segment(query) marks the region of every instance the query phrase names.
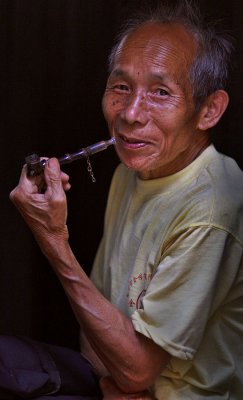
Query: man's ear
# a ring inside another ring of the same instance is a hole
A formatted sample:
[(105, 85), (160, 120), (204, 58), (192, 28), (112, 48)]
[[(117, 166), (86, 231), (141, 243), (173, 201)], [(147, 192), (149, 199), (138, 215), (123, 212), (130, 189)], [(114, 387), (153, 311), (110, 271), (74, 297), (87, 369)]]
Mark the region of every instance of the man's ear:
[(216, 125), (222, 116), (226, 109), (228, 105), (229, 101), (229, 97), (226, 91), (222, 90), (217, 90), (209, 96), (208, 97), (203, 105), (201, 109), (200, 114), (198, 125), (199, 130), (207, 130), (212, 127)]

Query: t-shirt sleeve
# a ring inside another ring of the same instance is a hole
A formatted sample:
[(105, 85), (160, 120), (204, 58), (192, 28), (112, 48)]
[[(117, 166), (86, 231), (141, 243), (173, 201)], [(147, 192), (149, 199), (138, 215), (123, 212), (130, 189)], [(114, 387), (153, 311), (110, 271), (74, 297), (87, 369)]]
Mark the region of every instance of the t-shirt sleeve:
[(181, 359), (192, 359), (201, 341), (208, 322), (217, 308), (222, 304), (235, 279), (242, 255), (242, 250), (238, 242), (228, 232), (212, 227), (193, 227), (177, 235), (170, 243), (162, 254), (161, 259), (151, 282), (143, 299), (141, 308), (133, 313), (132, 320), (135, 330), (148, 337), (172, 355)]

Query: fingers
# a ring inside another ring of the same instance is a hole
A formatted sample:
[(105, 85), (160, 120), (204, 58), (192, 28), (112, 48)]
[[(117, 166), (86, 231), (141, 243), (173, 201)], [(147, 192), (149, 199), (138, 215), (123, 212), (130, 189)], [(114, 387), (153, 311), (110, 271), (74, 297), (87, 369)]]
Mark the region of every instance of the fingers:
[(101, 378), (100, 382), (100, 387), (104, 397), (103, 396), (103, 400), (113, 400), (117, 399), (121, 400), (125, 399), (123, 396), (123, 395), (119, 390), (111, 377), (110, 378), (109, 376)]
[(151, 394), (147, 391), (146, 391), (139, 393), (128, 394), (121, 392), (119, 388), (116, 385), (114, 381), (111, 376), (107, 376), (102, 378), (101, 378), (100, 382), (99, 382), (101, 390), (103, 394), (103, 400), (152, 400), (156, 400), (155, 399), (152, 394)]
[(58, 160), (54, 158), (52, 158), (48, 160), (44, 172), (44, 174), (47, 186), (47, 190), (52, 193), (52, 195), (60, 194), (63, 190), (68, 191), (71, 187), (70, 183), (69, 182), (69, 176), (65, 173), (60, 170), (60, 166)]
[(107, 376), (102, 378), (101, 378), (99, 382), (102, 392), (107, 394), (115, 389), (117, 390), (116, 386), (113, 381), (111, 377)]
[(27, 177), (27, 167), (25, 164), (22, 169), (18, 185), (10, 192), (9, 197), (12, 202), (17, 205), (17, 203), (21, 202), (22, 200), (27, 194), (37, 192), (37, 187), (35, 184), (36, 187), (33, 187), (33, 182), (30, 181)]
[(60, 166), (57, 159), (53, 158), (52, 158), (50, 159), (49, 159), (45, 167), (44, 171), (44, 175), (47, 186), (51, 189), (52, 193), (56, 193), (60, 191), (62, 189), (61, 174)]
[(69, 176), (65, 173), (60, 170), (59, 162), (55, 159), (50, 159), (47, 163), (45, 168), (44, 175), (43, 174), (32, 177), (27, 176), (27, 167), (25, 164), (22, 169), (18, 185), (11, 191), (9, 196), (11, 201), (16, 204), (22, 202), (29, 195), (41, 194), (47, 198), (59, 197), (63, 197), (63, 191), (68, 191), (71, 187), (69, 180)]
[(62, 184), (64, 191), (68, 191), (71, 187), (71, 185), (69, 181), (69, 177), (66, 173), (62, 172), (61, 173), (61, 178)]

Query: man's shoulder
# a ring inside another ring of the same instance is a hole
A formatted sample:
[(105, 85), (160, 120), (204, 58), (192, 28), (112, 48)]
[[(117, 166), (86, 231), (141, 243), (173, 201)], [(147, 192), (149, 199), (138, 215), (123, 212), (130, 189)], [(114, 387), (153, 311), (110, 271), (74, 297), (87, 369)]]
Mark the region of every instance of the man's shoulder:
[(210, 225), (223, 229), (235, 235), (243, 241), (243, 172), (232, 158), (231, 158), (214, 150), (214, 157), (201, 171), (197, 178), (195, 187), (191, 187), (190, 197), (194, 205), (193, 209), (197, 211), (197, 219), (204, 221)]
[(236, 206), (238, 203), (242, 208), (243, 202), (243, 171), (240, 169), (235, 160), (221, 153), (217, 153), (217, 157), (206, 167), (205, 171), (208, 176), (208, 181), (211, 186), (211, 191), (214, 199), (219, 205), (223, 202), (225, 206)]

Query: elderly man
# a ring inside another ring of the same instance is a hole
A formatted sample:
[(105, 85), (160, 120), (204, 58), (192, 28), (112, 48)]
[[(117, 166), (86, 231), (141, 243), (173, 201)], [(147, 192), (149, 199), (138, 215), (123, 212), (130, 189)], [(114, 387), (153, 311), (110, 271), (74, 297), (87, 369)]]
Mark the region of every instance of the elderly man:
[[(110, 376), (100, 381), (105, 399), (155, 398), (160, 400), (191, 399), (239, 399), (243, 392), (243, 377), (242, 373), (243, 301), (242, 249), (243, 235), (242, 207), (243, 201), (243, 175), (236, 163), (231, 159), (217, 152), (210, 140), (209, 130), (218, 122), (228, 105), (228, 95), (225, 89), (231, 44), (213, 29), (202, 24), (195, 9), (187, 1), (173, 10), (162, 9), (129, 25), (121, 36), (110, 57), (110, 73), (103, 99), (103, 108), (111, 136), (116, 139), (116, 150), (121, 162), (114, 175), (108, 199), (103, 238), (98, 251), (90, 278), (86, 275), (73, 254), (68, 242), (66, 191), (70, 188), (67, 175), (61, 172), (57, 159), (49, 159), (42, 176), (28, 177), (24, 165), (19, 184), (9, 196), (23, 216), (65, 290), (81, 329), (83, 357), (88, 360), (98, 377)], [(39, 190), (44, 178), (46, 191)]]

